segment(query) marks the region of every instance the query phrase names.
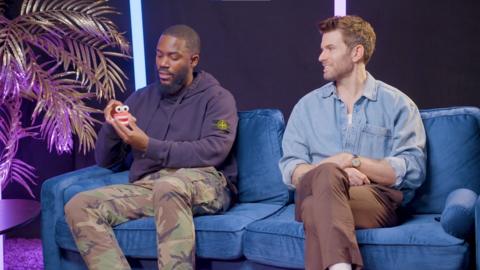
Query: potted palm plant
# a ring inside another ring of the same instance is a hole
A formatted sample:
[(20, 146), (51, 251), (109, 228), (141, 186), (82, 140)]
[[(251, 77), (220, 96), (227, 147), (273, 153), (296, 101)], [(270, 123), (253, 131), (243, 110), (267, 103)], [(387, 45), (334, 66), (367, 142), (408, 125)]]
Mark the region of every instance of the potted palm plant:
[[(5, 18), (6, 0), (0, 0), (0, 181), (2, 190), (11, 182), (18, 182), (34, 197), (30, 187), (35, 181), (34, 167), (15, 157), (20, 140), (27, 137), (32, 137), (44, 140), (49, 151), (55, 150), (58, 154), (71, 152), (73, 145), (73, 136), (78, 136), (79, 149), (85, 153), (93, 148), (96, 135), (94, 128), (95, 120), (91, 114), (99, 111), (86, 105), (85, 100), (94, 97), (100, 100), (114, 98), (116, 89), (124, 91), (125, 87), (123, 80), (127, 78), (113, 59), (118, 58), (128, 58), (129, 44), (114, 24), (107, 16), (118, 13), (103, 0), (24, 0), (21, 5), (20, 15), (12, 19)], [(24, 101), (33, 102), (34, 108), (30, 121), (23, 124), (21, 106)]]

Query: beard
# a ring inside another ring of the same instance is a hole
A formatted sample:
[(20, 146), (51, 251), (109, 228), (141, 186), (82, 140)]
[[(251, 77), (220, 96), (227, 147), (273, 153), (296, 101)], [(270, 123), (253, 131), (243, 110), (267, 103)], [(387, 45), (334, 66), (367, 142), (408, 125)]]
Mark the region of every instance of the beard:
[(349, 76), (353, 71), (353, 64), (341, 63), (339, 63), (335, 66), (330, 66), (330, 70), (328, 72), (324, 73), (323, 72), (323, 76), (324, 80), (329, 81), (337, 81)]
[(327, 81), (335, 81), (340, 80), (346, 77), (347, 77), (353, 72), (354, 66), (353, 62), (349, 59), (349, 57), (348, 53), (345, 53), (344, 55), (340, 57), (327, 62), (327, 67), (323, 67), (328, 69), (328, 71), (323, 73), (323, 78)]
[[(160, 89), (161, 91), (170, 95), (172, 95), (176, 93), (182, 89), (185, 85), (186, 84), (187, 76), (189, 71), (188, 67), (183, 67), (175, 73), (176, 74), (171, 73), (172, 77), (172, 79), (170, 83), (166, 84), (162, 83), (158, 75), (157, 80), (158, 78)], [(158, 73), (158, 68), (157, 70), (157, 75)]]

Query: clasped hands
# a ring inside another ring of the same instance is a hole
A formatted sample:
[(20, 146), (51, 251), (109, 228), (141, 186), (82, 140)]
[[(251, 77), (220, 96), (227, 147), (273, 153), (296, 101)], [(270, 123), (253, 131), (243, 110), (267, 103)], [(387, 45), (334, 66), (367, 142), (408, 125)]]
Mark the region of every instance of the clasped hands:
[(322, 162), (331, 162), (336, 164), (346, 172), (351, 186), (358, 186), (370, 184), (371, 182), (367, 175), (362, 172), (356, 168), (352, 167), (352, 163), (353, 155), (349, 153), (340, 153), (326, 159)]
[(139, 128), (136, 124), (136, 118), (129, 114), (128, 125), (124, 125), (118, 120), (112, 117), (112, 113), (116, 106), (123, 106), (123, 103), (117, 100), (110, 100), (104, 110), (104, 115), (106, 122), (110, 124), (114, 129), (123, 142), (130, 145), (133, 148), (142, 151), (146, 151), (148, 146), (149, 138), (144, 131)]
[(351, 186), (359, 186), (372, 183), (366, 174), (362, 172), (356, 168), (352, 167), (352, 163), (353, 155), (349, 153), (340, 153), (323, 160), (318, 164), (301, 164), (296, 168), (295, 173), (296, 177), (293, 177), (293, 183), (296, 187), (300, 180), (300, 177), (309, 171), (313, 169), (319, 165), (325, 163), (334, 163), (345, 171), (348, 177), (349, 182)]
[(325, 159), (324, 163), (325, 162), (331, 162), (335, 163), (340, 167), (346, 172), (351, 186), (360, 186), (366, 184), (370, 184), (371, 182), (367, 175), (362, 172), (356, 168), (352, 167), (352, 163), (353, 155), (349, 153), (340, 153)]

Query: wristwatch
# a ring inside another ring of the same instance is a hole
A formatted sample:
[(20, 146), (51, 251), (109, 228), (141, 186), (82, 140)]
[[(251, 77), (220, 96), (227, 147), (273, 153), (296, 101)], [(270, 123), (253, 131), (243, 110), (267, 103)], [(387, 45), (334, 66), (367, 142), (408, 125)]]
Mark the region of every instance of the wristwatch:
[(361, 161), (358, 155), (354, 154), (353, 157), (352, 162), (351, 160), (352, 164), (352, 167), (356, 168), (360, 167), (361, 163)]

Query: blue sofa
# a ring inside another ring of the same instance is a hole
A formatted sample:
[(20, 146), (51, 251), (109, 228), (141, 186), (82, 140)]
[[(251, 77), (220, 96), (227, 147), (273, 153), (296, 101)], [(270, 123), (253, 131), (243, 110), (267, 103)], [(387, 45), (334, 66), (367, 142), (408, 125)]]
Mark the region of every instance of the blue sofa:
[[(425, 110), (421, 113), (427, 133), (428, 164), (427, 179), (417, 192), (413, 201), (401, 209), (402, 222), (398, 227), (358, 230), (357, 235), (366, 269), (466, 269), (475, 267), (475, 251), (480, 254), (475, 238), (480, 236), (480, 216), (474, 210), (480, 211), (480, 204), (476, 197), (480, 190), (480, 109), (473, 107), (452, 108)], [(239, 202), (223, 215), (195, 217), (196, 236), (197, 269), (270, 269), (285, 268), (300, 269), (304, 267), (304, 233), (302, 224), (294, 220), (293, 194), (282, 182), (278, 164), (281, 153), (281, 141), (284, 128), (284, 118), (278, 110), (263, 109), (239, 113), (239, 130), (234, 150), (237, 158), (239, 170)], [(64, 217), (64, 206), (69, 199), (78, 192), (116, 183), (127, 183), (128, 161), (111, 169), (93, 166), (52, 178), (44, 182), (41, 193), (42, 215), (42, 235), (45, 269), (86, 269), (77, 251)], [(154, 221), (151, 217), (124, 223), (114, 228), (116, 236), (133, 269), (156, 269), (156, 249)]]

